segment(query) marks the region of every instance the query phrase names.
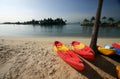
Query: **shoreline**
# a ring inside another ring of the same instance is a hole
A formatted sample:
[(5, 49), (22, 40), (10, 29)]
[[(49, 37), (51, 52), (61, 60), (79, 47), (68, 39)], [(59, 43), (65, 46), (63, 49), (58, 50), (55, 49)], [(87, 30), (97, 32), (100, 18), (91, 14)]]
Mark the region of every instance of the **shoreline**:
[[(17, 38), (15, 37), (22, 38), (49, 38), (53, 37), (58, 38), (63, 38), (63, 37), (67, 38), (65, 37), (70, 38), (91, 38), (92, 36), (93, 35), (89, 36), (70, 36), (62, 35), (64, 36), (58, 35), (59, 36), (55, 35), (56, 36), (51, 35), (47, 35), (43, 36), (45, 35), (37, 36), (31, 36), (27, 35), (29, 36), (23, 35), (25, 36), (20, 35), (22, 36), (18, 35), (19, 36), (15, 35), (10, 36), (12, 35), (5, 36), (1, 36), (0, 34), (0, 38), (3, 37), (13, 37)], [(120, 38), (119, 36), (99, 36), (98, 34), (98, 38)]]
[[(66, 37), (62, 36), (64, 37), (60, 36), (62, 37), (56, 36), (51, 36), (53, 37), (47, 36), (35, 37), (29, 36), (31, 37), (20, 36), (22, 37), (18, 36), (0, 36), (0, 39), (17, 40), (28, 41), (39, 41), (43, 42), (47, 41), (50, 42), (59, 41), (63, 42), (61, 41), (65, 42), (64, 41), (68, 43), (71, 43), (73, 41), (78, 41), (83, 43), (87, 45), (89, 45), (89, 44), (91, 41), (91, 37), (68, 37), (64, 36)], [(118, 43), (120, 43), (120, 37), (98, 37), (97, 42), (97, 43), (101, 45), (102, 44), (103, 45), (104, 44), (108, 44), (109, 45), (115, 42)]]
[[(32, 37), (1, 37), (0, 35), (0, 79), (9, 79), (7, 78), (16, 79), (115, 79), (117, 78), (115, 68), (116, 65), (120, 65), (120, 62), (113, 59), (109, 57), (101, 55), (97, 55), (93, 61), (86, 60), (82, 58), (84, 64), (86, 68), (82, 71), (77, 71), (63, 61), (54, 51), (52, 46), (53, 46), (54, 41), (58, 40), (65, 44), (69, 49), (70, 47), (70, 43), (75, 40), (83, 43), (87, 45), (89, 45), (91, 38), (87, 37), (88, 38), (84, 37), (40, 37), (36, 38)], [(105, 45), (106, 43), (111, 45), (113, 42), (120, 43), (120, 38), (98, 38), (98, 44), (101, 45)], [(120, 60), (120, 58), (118, 57), (119, 59), (117, 60)], [(89, 73), (93, 72), (92, 73), (92, 74)]]

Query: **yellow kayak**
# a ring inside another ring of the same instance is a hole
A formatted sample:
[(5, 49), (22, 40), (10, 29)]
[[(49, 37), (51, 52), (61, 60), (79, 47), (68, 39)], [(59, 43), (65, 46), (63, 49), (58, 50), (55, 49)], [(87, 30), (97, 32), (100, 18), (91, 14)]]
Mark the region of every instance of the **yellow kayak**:
[(106, 55), (110, 55), (115, 54), (115, 50), (107, 48), (104, 48), (100, 46), (98, 46), (98, 51), (103, 54)]
[(116, 67), (116, 71), (118, 78), (119, 79), (120, 79), (120, 65), (117, 65)]

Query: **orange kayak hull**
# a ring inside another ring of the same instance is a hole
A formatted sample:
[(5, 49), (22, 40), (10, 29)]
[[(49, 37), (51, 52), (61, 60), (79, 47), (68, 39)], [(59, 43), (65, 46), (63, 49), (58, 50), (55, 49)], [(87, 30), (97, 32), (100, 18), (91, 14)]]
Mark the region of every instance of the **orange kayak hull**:
[(103, 54), (106, 55), (111, 55), (115, 54), (116, 51), (112, 49), (104, 48), (100, 46), (98, 46), (98, 51)]
[(116, 67), (116, 71), (118, 79), (120, 79), (120, 65), (117, 65)]

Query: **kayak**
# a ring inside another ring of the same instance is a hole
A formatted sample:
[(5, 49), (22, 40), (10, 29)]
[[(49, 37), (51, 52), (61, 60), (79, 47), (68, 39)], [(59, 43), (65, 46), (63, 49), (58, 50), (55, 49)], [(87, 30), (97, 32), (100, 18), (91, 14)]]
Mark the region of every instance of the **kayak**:
[(98, 47), (98, 51), (103, 54), (106, 55), (111, 55), (116, 53), (117, 52), (113, 49), (109, 48), (109, 46), (106, 46), (106, 48), (99, 46)]
[(71, 47), (73, 48), (71, 48), (74, 52), (83, 57), (87, 59), (93, 60), (94, 58), (94, 52), (91, 48), (84, 44), (77, 41), (73, 41), (71, 44)]
[(120, 49), (118, 48), (113, 48), (116, 52), (117, 55), (120, 55)]
[(116, 67), (116, 71), (118, 78), (119, 79), (120, 79), (120, 65), (117, 65)]
[(84, 66), (83, 62), (74, 52), (70, 50), (62, 43), (58, 41), (55, 41), (53, 46), (54, 46), (55, 53), (56, 51), (58, 55), (68, 64), (77, 70), (84, 70), (85, 67)]
[(120, 44), (114, 43), (112, 45), (114, 50), (115, 50), (117, 55), (120, 55)]
[(114, 43), (111, 45), (115, 48), (119, 48), (120, 50), (120, 44)]

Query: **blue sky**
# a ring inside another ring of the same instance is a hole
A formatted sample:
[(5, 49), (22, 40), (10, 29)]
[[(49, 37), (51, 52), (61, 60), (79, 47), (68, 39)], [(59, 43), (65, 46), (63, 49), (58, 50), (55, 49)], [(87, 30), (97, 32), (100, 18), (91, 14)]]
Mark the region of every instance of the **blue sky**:
[[(54, 19), (55, 18), (63, 18), (63, 19), (68, 21), (69, 22), (78, 22), (83, 19), (86, 18), (90, 18), (91, 16), (95, 16), (98, 2), (97, 1), (99, 0), (0, 0), (0, 22), (4, 22), (7, 21), (11, 22), (20, 21), (25, 21), (34, 19), (38, 20), (46, 18), (50, 18), (50, 17)], [(117, 18), (115, 17), (120, 17), (120, 0), (104, 0), (103, 5), (102, 12), (102, 16), (107, 16), (107, 17), (111, 16)]]

